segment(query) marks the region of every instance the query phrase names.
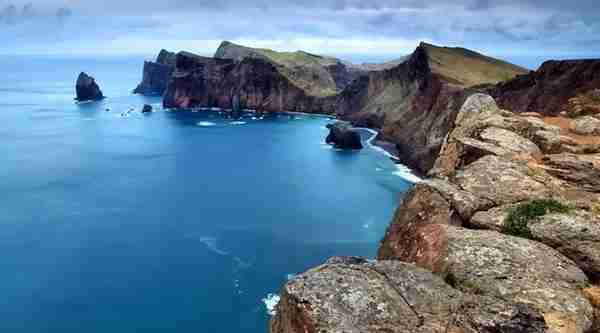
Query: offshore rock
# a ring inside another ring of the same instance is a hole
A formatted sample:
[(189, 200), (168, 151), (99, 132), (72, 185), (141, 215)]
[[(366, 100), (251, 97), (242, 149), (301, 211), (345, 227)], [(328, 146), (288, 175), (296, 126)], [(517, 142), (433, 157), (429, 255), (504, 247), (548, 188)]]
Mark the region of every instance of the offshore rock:
[(336, 122), (336, 123), (326, 125), (330, 132), (326, 139), (326, 143), (332, 145), (336, 148), (349, 150), (353, 150), (362, 149), (363, 147), (360, 134), (358, 130), (354, 129), (349, 123), (345, 122)]
[(81, 101), (98, 101), (104, 98), (103, 94), (99, 87), (94, 78), (88, 75), (83, 71), (78, 77), (76, 83), (76, 100)]

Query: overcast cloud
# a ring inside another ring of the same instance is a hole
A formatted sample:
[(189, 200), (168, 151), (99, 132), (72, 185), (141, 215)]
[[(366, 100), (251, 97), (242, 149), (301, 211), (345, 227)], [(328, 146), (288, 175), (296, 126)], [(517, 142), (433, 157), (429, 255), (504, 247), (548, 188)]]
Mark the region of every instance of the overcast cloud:
[(334, 0), (284, 0), (280, 1), (220, 0), (106, 0), (102, 1), (52, 0), (25, 1), (17, 0), (0, 0), (0, 37), (3, 41), (0, 53), (128, 53), (151, 54), (162, 48), (176, 50), (185, 49), (204, 54), (212, 54), (222, 39), (282, 50), (302, 49), (313, 52), (340, 55), (360, 54), (376, 57), (393, 57), (411, 52), (419, 41), (423, 40), (443, 45), (463, 46), (496, 55), (600, 56), (600, 1), (526, 0), (476, 0), (450, 1)]

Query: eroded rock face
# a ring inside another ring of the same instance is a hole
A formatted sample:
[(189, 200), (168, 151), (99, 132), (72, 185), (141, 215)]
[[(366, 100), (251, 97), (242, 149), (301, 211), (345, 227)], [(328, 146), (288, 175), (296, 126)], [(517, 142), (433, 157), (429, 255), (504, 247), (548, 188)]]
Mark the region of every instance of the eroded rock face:
[(547, 61), (536, 71), (529, 73), (499, 84), (488, 91), (496, 100), (501, 107), (518, 113), (529, 112), (535, 112), (545, 115), (557, 115), (563, 111), (570, 111), (570, 99), (582, 94), (594, 91), (600, 87), (600, 60), (572, 60), (568, 61)]
[(76, 100), (81, 101), (98, 101), (104, 98), (103, 94), (99, 87), (94, 78), (88, 75), (83, 71), (78, 77), (76, 83)]
[(546, 171), (556, 177), (567, 181), (578, 187), (594, 192), (600, 192), (600, 155), (580, 155), (569, 153), (546, 155), (543, 159), (544, 163), (551, 167)]
[(574, 127), (573, 129), (575, 133), (583, 135), (600, 135), (600, 119), (595, 118), (590, 116), (586, 116), (578, 118), (574, 121)]
[(361, 332), (449, 332), (545, 332), (547, 327), (540, 312), (525, 304), (506, 302), (500, 299), (467, 295), (453, 288), (438, 277), (425, 270), (412, 265), (394, 261), (369, 262), (355, 258), (334, 258), (325, 264), (298, 276), (286, 284), (281, 293), (281, 300), (277, 307), (277, 313), (270, 323), (270, 332), (275, 333)]
[(238, 96), (240, 103), (244, 108), (256, 110), (260, 112), (275, 112), (290, 111), (331, 114), (335, 105), (335, 97), (318, 97), (309, 95), (303, 90), (294, 85), (271, 63), (258, 58), (245, 58), (239, 62), (234, 60), (203, 57), (185, 52), (179, 52), (176, 58), (176, 68), (169, 82), (163, 102), (165, 108), (215, 107), (231, 109), (234, 96)]
[(477, 196), (491, 201), (497, 205), (501, 205), (534, 199), (548, 198), (552, 195), (551, 191), (545, 184), (540, 182), (529, 175), (530, 171), (527, 165), (500, 158), (494, 155), (488, 155), (467, 166), (455, 175), (456, 183), (466, 191), (471, 193)]
[(586, 275), (570, 260), (552, 249), (540, 243), (524, 239), (504, 235), (491, 231), (470, 230), (450, 225), (421, 223), (413, 232), (410, 242), (404, 241), (397, 243), (394, 257), (381, 259), (398, 259), (405, 262), (413, 262), (420, 266), (445, 277), (457, 288), (468, 293), (492, 296), (508, 300), (519, 301), (531, 304), (544, 315), (549, 326), (559, 332), (572, 332), (569, 330), (562, 330), (563, 325), (570, 327), (575, 332), (586, 332), (592, 324), (592, 309), (588, 301), (581, 293), (579, 288), (588, 282)]
[(348, 150), (353, 150), (362, 149), (363, 147), (360, 134), (358, 130), (354, 129), (350, 123), (344, 122), (337, 122), (333, 124), (328, 124), (327, 127), (330, 131), (330, 132), (326, 138), (326, 143), (332, 145), (336, 148)]

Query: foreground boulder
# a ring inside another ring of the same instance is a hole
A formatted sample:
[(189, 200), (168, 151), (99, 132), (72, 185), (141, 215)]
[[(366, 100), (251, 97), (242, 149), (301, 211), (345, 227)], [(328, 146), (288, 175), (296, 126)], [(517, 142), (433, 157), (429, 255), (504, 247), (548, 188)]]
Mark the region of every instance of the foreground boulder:
[(88, 75), (83, 71), (78, 77), (76, 84), (76, 100), (81, 101), (95, 101), (102, 100), (104, 97), (102, 92), (99, 87), (94, 78)]
[(328, 124), (327, 127), (330, 131), (330, 132), (326, 139), (326, 143), (333, 145), (337, 148), (342, 149), (354, 150), (363, 148), (361, 140), (361, 136), (358, 130), (354, 129), (349, 123), (345, 122), (337, 122), (333, 124)]
[(455, 289), (430, 272), (412, 265), (395, 261), (368, 262), (359, 258), (332, 258), (325, 264), (298, 276), (286, 284), (281, 293), (281, 300), (276, 308), (276, 314), (270, 325), (270, 333), (365, 332), (392, 332), (397, 333), (432, 332), (547, 332), (547, 326), (540, 312), (525, 304), (508, 302), (498, 298), (469, 295)]

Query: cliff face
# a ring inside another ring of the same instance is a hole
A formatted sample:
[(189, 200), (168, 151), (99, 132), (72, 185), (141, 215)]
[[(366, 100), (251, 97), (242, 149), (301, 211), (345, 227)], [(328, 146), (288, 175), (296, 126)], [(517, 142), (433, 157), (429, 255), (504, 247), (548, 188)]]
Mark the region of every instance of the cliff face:
[(463, 98), (462, 88), (446, 83), (431, 71), (427, 49), (420, 46), (407, 61), (391, 69), (372, 72), (356, 80), (342, 92), (338, 101), (337, 113), (341, 118), (349, 120), (358, 125), (382, 129), (382, 138), (396, 143), (402, 162), (424, 174), (431, 168), (445, 136), (452, 124)]
[(334, 259), (289, 281), (283, 289), (276, 315), (271, 322), (271, 332), (283, 333), (300, 332), (529, 332), (576, 333), (593, 332), (600, 326), (599, 289), (600, 271), (600, 137), (594, 134), (582, 135), (575, 132), (573, 124), (577, 119), (520, 115), (499, 108), (491, 96), (474, 93), (462, 104), (429, 177), (405, 195), (380, 245), (377, 262), (367, 262), (356, 258)]
[(343, 62), (335, 58), (317, 55), (301, 51), (291, 52), (278, 52), (268, 49), (252, 48), (224, 41), (217, 50), (214, 57), (224, 59), (232, 59), (238, 61), (248, 58), (259, 59), (272, 63), (282, 75), (286, 76), (291, 82), (311, 95), (322, 97), (334, 95), (338, 93), (355, 79), (366, 72), (358, 68), (348, 66)]
[(205, 106), (212, 107), (231, 108), (233, 99), (238, 98), (241, 107), (267, 112), (295, 111), (300, 112), (333, 113), (335, 104), (335, 96), (329, 97), (321, 97), (310, 95), (305, 91), (297, 86), (281, 73), (274, 64), (259, 58), (245, 58), (240, 61), (229, 59), (200, 57), (186, 52), (177, 53), (175, 71), (171, 77), (163, 101), (165, 108), (183, 108)]
[(170, 77), (173, 72), (175, 65), (175, 54), (165, 50), (161, 50), (155, 62), (145, 61), (144, 65), (142, 82), (138, 85), (134, 91), (135, 94), (150, 95), (163, 95)]
[[(600, 88), (600, 60), (595, 60), (547, 61), (538, 70), (502, 83), (488, 89), (488, 93), (495, 98), (501, 107), (517, 112), (536, 112), (546, 115), (557, 115), (563, 111), (570, 113), (600, 113), (596, 103), (600, 97), (589, 93)], [(590, 108), (592, 110), (584, 110)]]

